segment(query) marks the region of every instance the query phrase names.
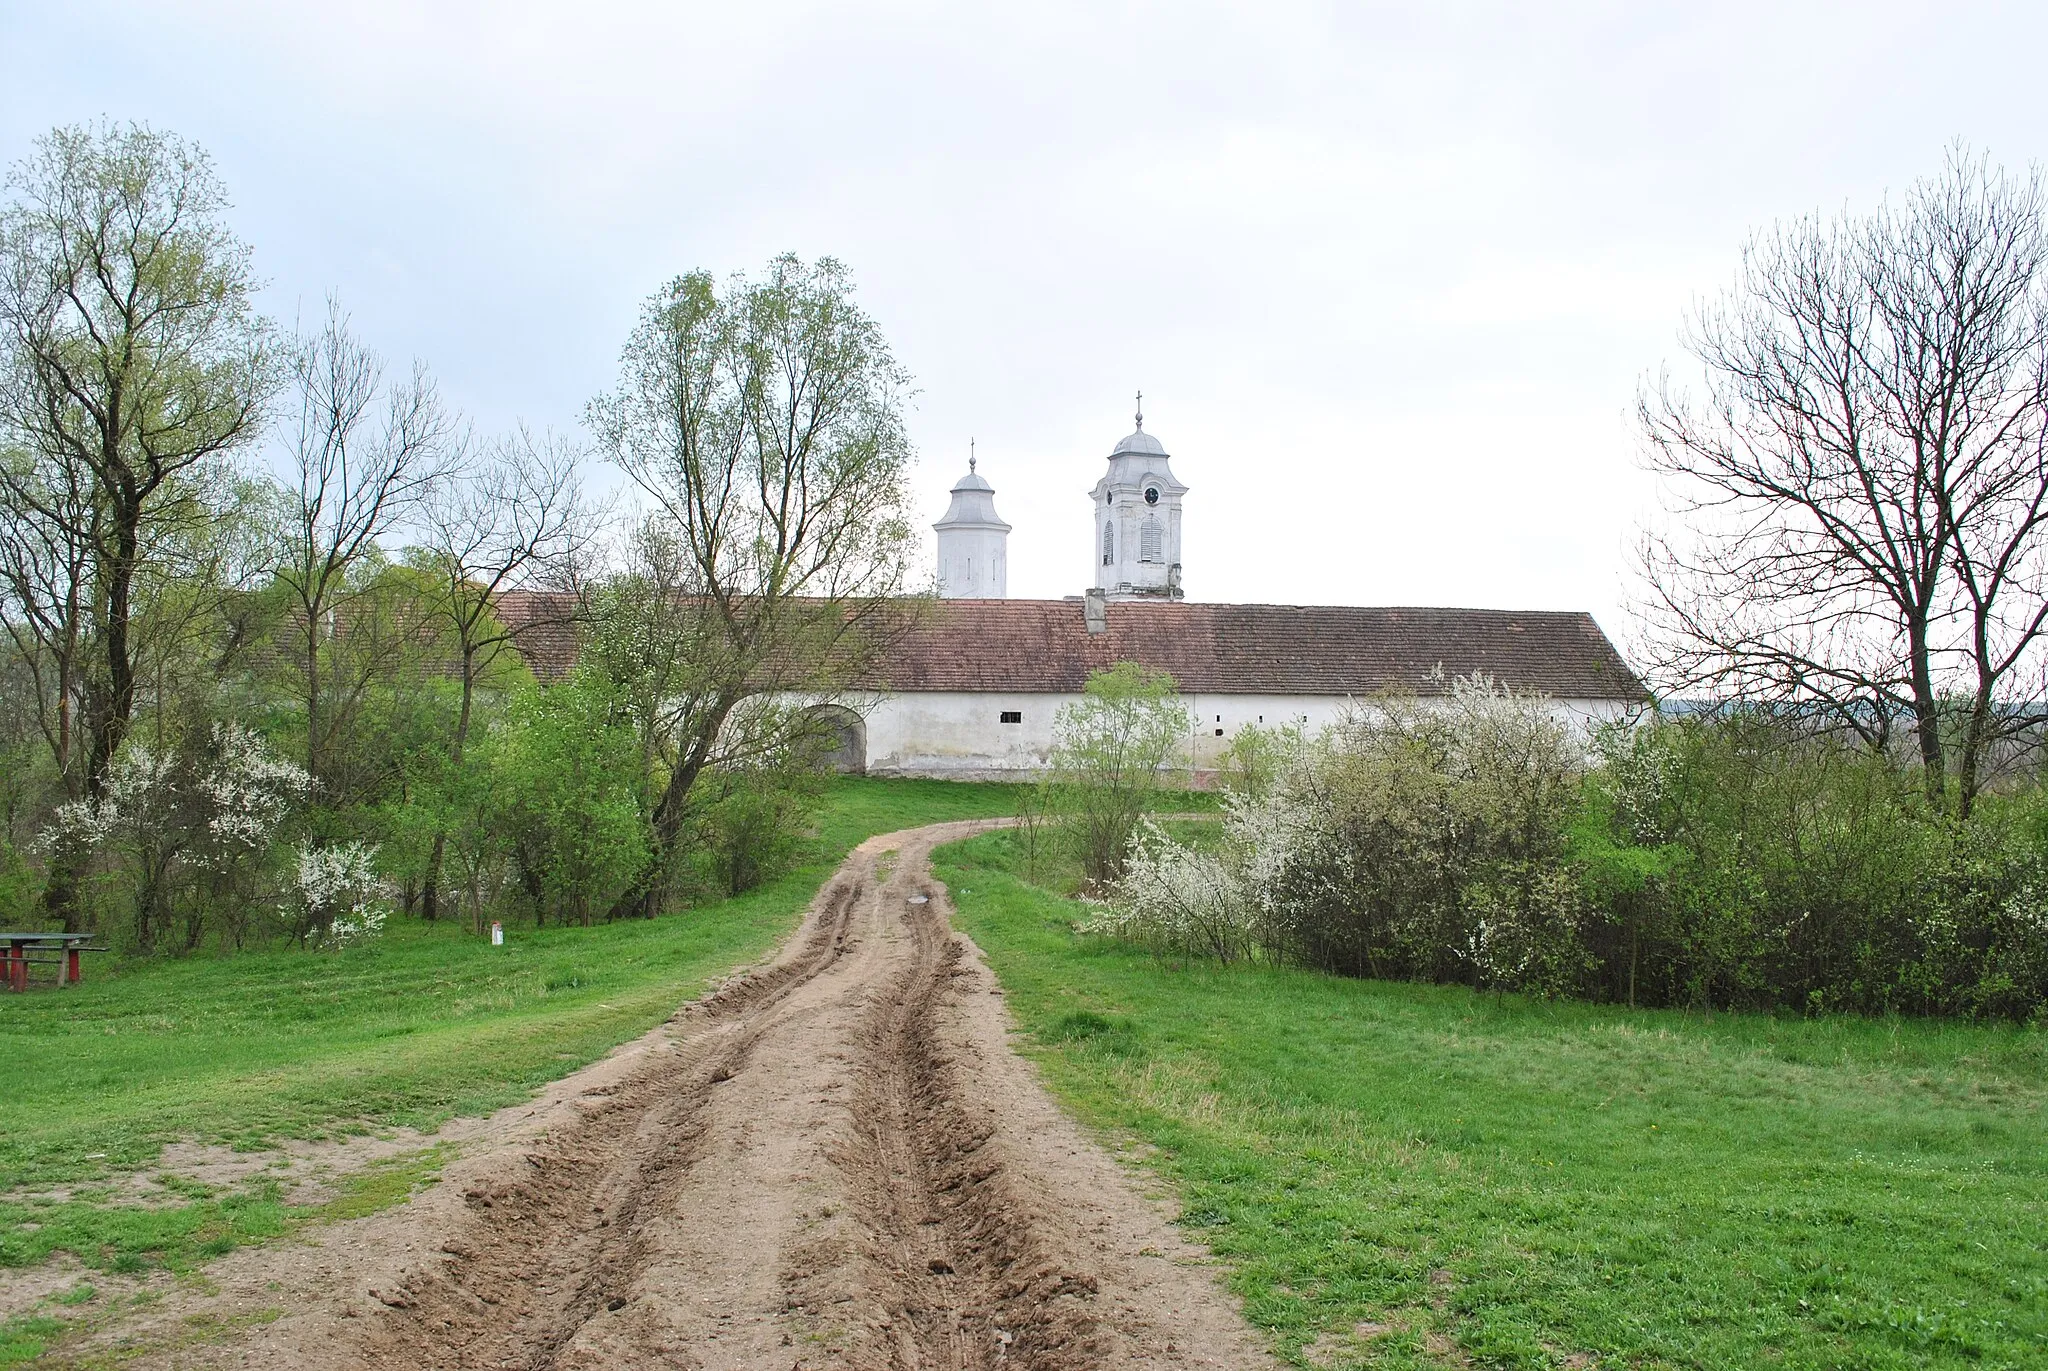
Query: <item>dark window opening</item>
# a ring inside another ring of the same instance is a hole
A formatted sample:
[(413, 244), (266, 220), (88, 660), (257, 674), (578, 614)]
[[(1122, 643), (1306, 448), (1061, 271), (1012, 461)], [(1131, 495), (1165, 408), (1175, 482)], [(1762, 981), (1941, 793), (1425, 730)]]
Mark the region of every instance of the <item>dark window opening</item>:
[(1224, 729), (1218, 726), (1214, 731), (1214, 736), (1219, 737), (1223, 737), (1225, 733)]
[(1000, 724), (1022, 724), (1022, 711), (1000, 711)]

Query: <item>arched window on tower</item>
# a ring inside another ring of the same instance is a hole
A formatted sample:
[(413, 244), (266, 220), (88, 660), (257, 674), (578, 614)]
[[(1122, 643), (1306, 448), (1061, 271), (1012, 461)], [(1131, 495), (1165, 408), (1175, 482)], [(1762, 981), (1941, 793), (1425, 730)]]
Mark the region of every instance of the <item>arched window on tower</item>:
[(1102, 538), (1102, 565), (1106, 567), (1114, 565), (1114, 530), (1112, 524), (1105, 523)]
[(1160, 523), (1156, 516), (1147, 516), (1142, 527), (1141, 536), (1140, 561), (1147, 563), (1159, 563), (1162, 559), (1162, 531)]

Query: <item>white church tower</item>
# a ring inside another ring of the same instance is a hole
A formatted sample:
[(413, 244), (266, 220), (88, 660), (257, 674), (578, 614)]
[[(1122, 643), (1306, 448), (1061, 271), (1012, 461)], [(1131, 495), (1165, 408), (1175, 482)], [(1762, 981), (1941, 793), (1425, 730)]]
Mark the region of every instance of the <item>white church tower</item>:
[(976, 458), (970, 455), (969, 472), (951, 489), (952, 501), (944, 517), (936, 523), (939, 595), (948, 599), (1003, 599), (1007, 593), (1006, 538), (1011, 526), (1000, 519), (993, 505), (993, 487), (976, 473)]
[(1143, 431), (1142, 392), (1138, 393), (1137, 429), (1119, 442), (1110, 455), (1108, 470), (1093, 488), (1095, 587), (1108, 599), (1182, 599), (1181, 572), (1182, 497), (1187, 489), (1171, 473), (1168, 453), (1155, 437)]

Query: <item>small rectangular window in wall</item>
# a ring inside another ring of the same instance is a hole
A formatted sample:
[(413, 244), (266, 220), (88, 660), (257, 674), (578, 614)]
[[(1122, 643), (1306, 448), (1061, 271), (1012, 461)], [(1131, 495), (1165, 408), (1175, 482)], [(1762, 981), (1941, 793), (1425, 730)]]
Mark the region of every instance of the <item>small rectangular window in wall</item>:
[(1000, 720), (1001, 724), (1022, 724), (1022, 711), (1000, 711)]

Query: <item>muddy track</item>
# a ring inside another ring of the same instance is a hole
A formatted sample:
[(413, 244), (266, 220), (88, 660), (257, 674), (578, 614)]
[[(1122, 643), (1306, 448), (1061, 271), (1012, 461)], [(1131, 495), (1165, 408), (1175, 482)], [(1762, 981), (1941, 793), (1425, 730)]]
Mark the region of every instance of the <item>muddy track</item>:
[(822, 891), (777, 960), (728, 982), (627, 1053), (573, 1077), (494, 1146), (455, 1165), (440, 1190), (365, 1227), (329, 1262), (307, 1270), (304, 1305), (223, 1352), (217, 1364), (400, 1368), (1016, 1368), (1268, 1366), (1209, 1270), (1111, 1160), (1061, 1116), (1010, 1047), (1000, 993), (972, 945), (949, 929), (946, 891), (929, 876), (930, 848), (989, 826), (965, 822), (892, 834), (863, 843)]

